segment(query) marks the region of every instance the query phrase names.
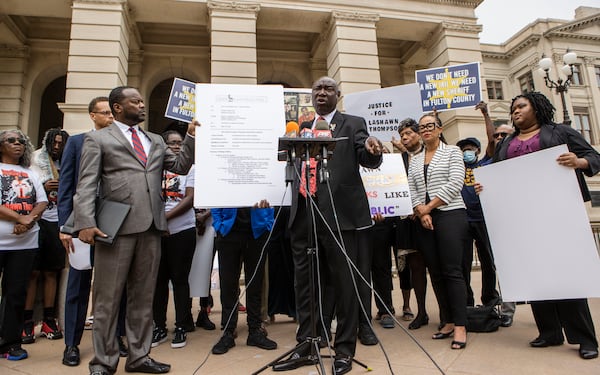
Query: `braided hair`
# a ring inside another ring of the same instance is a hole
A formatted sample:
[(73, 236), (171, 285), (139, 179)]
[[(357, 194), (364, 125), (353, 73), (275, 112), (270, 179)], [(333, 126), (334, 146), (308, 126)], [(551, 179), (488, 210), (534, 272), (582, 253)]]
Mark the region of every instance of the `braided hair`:
[[(537, 122), (539, 126), (550, 125), (555, 124), (554, 120), (555, 108), (545, 95), (544, 95), (539, 92), (529, 92), (517, 96), (512, 99), (510, 113), (508, 114), (512, 117), (512, 112), (513, 106), (516, 100), (520, 98), (524, 98), (528, 100), (533, 108), (535, 112)], [(515, 134), (519, 133), (518, 127), (515, 127)]]
[(44, 136), (43, 142), (45, 146), (48, 153), (50, 153), (54, 145), (54, 143), (56, 136), (62, 136), (63, 148), (67, 141), (69, 134), (64, 130), (60, 128), (49, 128), (51, 129), (47, 130)]

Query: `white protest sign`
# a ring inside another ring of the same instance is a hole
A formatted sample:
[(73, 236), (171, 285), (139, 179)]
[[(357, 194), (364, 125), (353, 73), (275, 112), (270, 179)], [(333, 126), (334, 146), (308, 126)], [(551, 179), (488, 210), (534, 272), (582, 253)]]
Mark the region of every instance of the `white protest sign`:
[(600, 261), (575, 173), (572, 169), (557, 164), (556, 160), (559, 155), (569, 151), (565, 145), (561, 145), (497, 163), (474, 169), (475, 179), (484, 187), (480, 197), (501, 286), (503, 301), (526, 301), (600, 297)]
[(390, 141), (393, 136), (398, 137), (398, 128), (400, 121), (408, 117), (418, 120), (422, 113), (419, 88), (416, 83), (348, 94), (344, 96), (344, 109), (346, 113), (365, 118), (369, 134), (378, 138), (383, 141)]
[(360, 172), (367, 195), (372, 216), (379, 212), (383, 217), (403, 216), (410, 215), (413, 213), (407, 177), (401, 154), (383, 154), (383, 162), (380, 167), (376, 169), (360, 168)]
[(279, 137), (285, 133), (285, 126), (283, 88), (277, 85), (239, 85), (217, 84), (196, 84), (196, 117), (202, 125), (196, 129), (196, 179), (194, 201), (195, 207), (250, 207), (264, 198), (272, 205), (291, 205), (291, 195), (285, 185), (285, 163), (277, 161)]

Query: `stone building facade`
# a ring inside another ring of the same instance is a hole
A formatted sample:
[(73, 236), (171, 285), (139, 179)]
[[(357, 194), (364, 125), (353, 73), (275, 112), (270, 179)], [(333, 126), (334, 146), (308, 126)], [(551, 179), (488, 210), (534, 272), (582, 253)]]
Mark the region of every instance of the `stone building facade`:
[[(332, 0), (328, 1), (300, 0), (233, 1), (224, 0), (4, 0), (0, 4), (0, 128), (21, 128), (38, 145), (46, 128), (62, 126), (72, 134), (87, 131), (91, 126), (87, 111), (87, 103), (93, 97), (107, 94), (112, 87), (125, 84), (138, 87), (145, 99), (149, 116), (146, 127), (159, 133), (169, 124), (163, 115), (173, 76), (204, 83), (237, 83), (248, 84), (281, 83), (288, 87), (309, 87), (318, 76), (329, 75), (339, 81), (342, 94), (414, 82), (414, 70), (477, 61), (482, 62), (483, 97), (487, 98), (493, 120), (507, 122), (510, 99), (524, 90), (538, 90), (547, 95), (557, 106), (557, 120), (562, 121), (562, 105), (558, 95), (545, 87), (543, 78), (535, 72), (543, 52), (555, 60), (554, 79), (567, 48), (577, 52), (577, 79), (566, 95), (567, 109), (574, 125), (596, 146), (600, 143), (600, 8), (579, 7), (571, 20), (537, 19), (501, 45), (481, 44), (478, 37), (482, 29), (474, 10), (484, 0)], [(446, 137), (451, 143), (467, 136), (485, 137), (480, 114), (471, 109), (442, 112)]]

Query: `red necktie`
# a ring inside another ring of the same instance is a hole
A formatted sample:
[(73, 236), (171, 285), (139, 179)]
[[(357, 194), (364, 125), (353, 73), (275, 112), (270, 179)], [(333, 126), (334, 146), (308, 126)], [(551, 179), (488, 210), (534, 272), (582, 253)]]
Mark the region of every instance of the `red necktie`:
[(139, 159), (145, 167), (147, 161), (147, 157), (140, 139), (135, 128), (131, 127), (130, 127), (129, 131), (130, 130), (132, 134), (132, 141), (134, 150)]
[[(317, 189), (316, 180), (316, 175), (317, 163), (314, 158), (310, 158), (310, 167), (309, 171), (310, 175), (309, 186), (310, 195), (313, 196), (315, 195)], [(299, 192), (305, 197), (307, 196), (306, 191), (306, 166), (304, 163), (302, 167), (302, 172)], [(319, 116), (316, 121), (326, 121), (325, 117)]]
[[(310, 195), (313, 196), (315, 195), (317, 189), (316, 182), (316, 171), (317, 163), (314, 158), (310, 158), (310, 166), (309, 171), (310, 175), (309, 186)], [(306, 164), (302, 164), (302, 172), (299, 191), (305, 198), (307, 197), (306, 190)]]

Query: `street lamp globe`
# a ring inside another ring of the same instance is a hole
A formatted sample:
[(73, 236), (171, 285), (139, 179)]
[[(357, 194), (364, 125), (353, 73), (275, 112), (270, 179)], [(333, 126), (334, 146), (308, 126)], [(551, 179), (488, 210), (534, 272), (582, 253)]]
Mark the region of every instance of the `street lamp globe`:
[(549, 57), (544, 57), (544, 55), (542, 55), (542, 59), (539, 61), (539, 65), (542, 70), (546, 72), (547, 72), (551, 69), (552, 63), (552, 59)]
[(569, 65), (573, 65), (577, 60), (577, 54), (574, 52), (567, 49), (567, 53), (563, 56), (563, 60), (565, 64)]

